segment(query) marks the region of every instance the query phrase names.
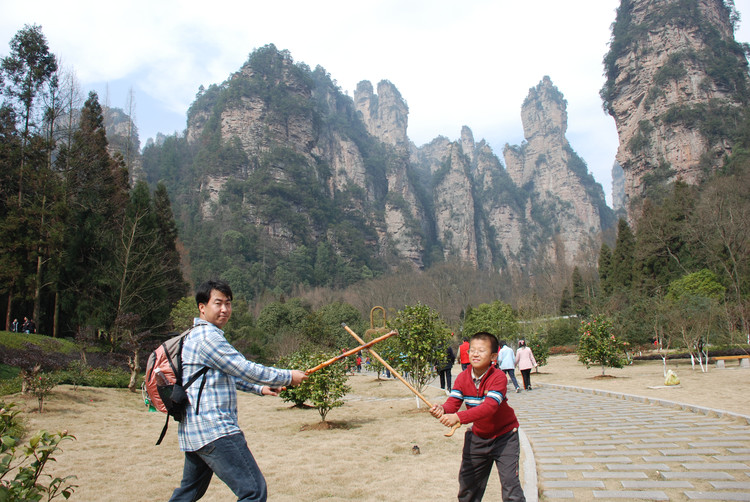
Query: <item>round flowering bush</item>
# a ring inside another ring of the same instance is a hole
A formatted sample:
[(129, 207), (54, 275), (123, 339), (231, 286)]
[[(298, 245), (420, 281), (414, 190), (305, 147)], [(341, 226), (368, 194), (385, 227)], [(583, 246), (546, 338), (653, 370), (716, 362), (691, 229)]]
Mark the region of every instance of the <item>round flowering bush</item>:
[(592, 365), (601, 365), (604, 376), (606, 367), (622, 368), (625, 361), (623, 355), (625, 351), (625, 343), (618, 340), (613, 331), (611, 321), (603, 316), (596, 316), (582, 322), (579, 329), (580, 335), (577, 351), (580, 361), (588, 367)]

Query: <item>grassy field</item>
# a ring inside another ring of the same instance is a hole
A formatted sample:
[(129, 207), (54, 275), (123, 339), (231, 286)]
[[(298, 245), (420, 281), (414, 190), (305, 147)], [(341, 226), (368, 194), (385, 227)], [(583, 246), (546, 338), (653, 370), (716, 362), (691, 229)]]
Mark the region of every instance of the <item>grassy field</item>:
[[(349, 377), (352, 388), (344, 406), (330, 411), (328, 427), (319, 427), (320, 418), (316, 409), (297, 409), (277, 398), (239, 394), (240, 425), (267, 480), (271, 501), (321, 500), (332, 501), (446, 501), (455, 500), (463, 434), (461, 429), (451, 439), (443, 436), (445, 429), (425, 411), (402, 384), (395, 380), (378, 381), (372, 373)], [(27, 396), (13, 396), (27, 412), (25, 416), (29, 429), (69, 430), (78, 440), (66, 444), (49, 472), (61, 475), (76, 474), (79, 486), (73, 501), (166, 500), (180, 480), (183, 458), (177, 446), (176, 427), (171, 427), (162, 446), (153, 446), (164, 423), (164, 414), (148, 412), (139, 394), (117, 389), (59, 387), (48, 398), (43, 415), (34, 412), (36, 401)], [(678, 387), (663, 387), (663, 370), (660, 361), (643, 361), (619, 370), (607, 369), (607, 378), (600, 378), (601, 368), (586, 369), (573, 355), (552, 356), (548, 364), (532, 375), (532, 384), (553, 383), (655, 397), (750, 415), (750, 405), (744, 397), (750, 395), (750, 370), (733, 366), (722, 371), (712, 367), (706, 374), (692, 368), (688, 361), (670, 365), (682, 381)], [(232, 500), (232, 495), (222, 482), (214, 480), (204, 500), (219, 501)], [(441, 403), (446, 398), (440, 389), (430, 386), (424, 393), (430, 401)], [(486, 499), (499, 500), (499, 482), (493, 473)], [(509, 402), (512, 407), (517, 394), (509, 393)], [(411, 451), (416, 444), (421, 449), (418, 456)], [(544, 413), (544, 402), (539, 408)]]

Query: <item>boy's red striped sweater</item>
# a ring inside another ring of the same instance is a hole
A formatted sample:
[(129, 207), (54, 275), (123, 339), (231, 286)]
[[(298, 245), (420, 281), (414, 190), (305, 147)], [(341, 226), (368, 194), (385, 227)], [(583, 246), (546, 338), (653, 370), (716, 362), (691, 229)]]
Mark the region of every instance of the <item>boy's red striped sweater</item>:
[(472, 430), (474, 434), (484, 439), (489, 439), (500, 436), (520, 426), (514, 411), (508, 404), (506, 396), (507, 386), (507, 378), (504, 372), (493, 366), (482, 376), (478, 390), (473, 381), (472, 370), (471, 366), (459, 374), (456, 379), (449, 397), (443, 405), (444, 413), (456, 413), (464, 401), (468, 409), (457, 413), (458, 417), (462, 424), (473, 423)]

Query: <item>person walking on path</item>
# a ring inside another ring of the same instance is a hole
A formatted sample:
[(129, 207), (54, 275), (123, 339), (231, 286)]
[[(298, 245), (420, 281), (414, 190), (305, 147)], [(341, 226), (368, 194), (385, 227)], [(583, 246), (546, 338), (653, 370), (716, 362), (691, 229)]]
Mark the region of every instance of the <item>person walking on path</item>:
[(303, 371), (272, 368), (249, 361), (227, 341), (222, 330), (229, 320), (232, 310), (232, 292), (228, 284), (222, 281), (208, 281), (197, 287), (196, 298), (200, 317), (194, 319), (194, 328), (185, 338), (182, 352), (183, 370), (183, 381), (187, 381), (191, 376), (204, 367), (208, 368), (201, 385), (192, 385), (187, 390), (189, 401), (184, 419), (179, 423), (178, 436), (180, 448), (184, 453), (183, 477), (180, 486), (174, 490), (170, 502), (197, 501), (205, 494), (214, 473), (231, 489), (239, 501), (267, 501), (267, 488), (265, 480), (248, 446), (238, 423), (236, 390), (275, 396), (288, 385), (297, 385), (307, 378)]
[(438, 371), (440, 379), (440, 388), (449, 393), (452, 386), (452, 368), (455, 362), (455, 355), (451, 346), (449, 344), (444, 351), (444, 360), (438, 363)]
[(12, 332), (19, 332), (19, 324), (17, 318), (14, 318), (13, 322), (11, 323), (10, 330)]
[(468, 353), (470, 345), (468, 338), (464, 337), (462, 343), (459, 347), (459, 361), (463, 372), (469, 365), (469, 355)]
[(508, 346), (504, 339), (499, 342), (502, 348), (501, 348), (498, 354), (498, 366), (511, 380), (515, 388), (516, 393), (520, 392), (520, 388), (516, 378), (514, 369), (516, 365), (515, 355), (512, 348)]
[[(520, 442), (518, 432), (519, 424), (514, 411), (507, 403), (507, 376), (493, 364), (498, 356), (498, 342), (495, 336), (486, 332), (478, 332), (471, 337), (470, 348), (470, 367), (458, 375), (453, 389), (443, 405), (434, 404), (429, 412), (444, 425), (450, 427), (460, 423), (473, 425), (465, 434), (459, 478), (458, 502), (474, 502), (482, 500), (493, 463), (497, 466), (501, 484), (503, 501), (525, 502), (525, 498), (519, 476)], [(467, 410), (458, 411), (463, 403)]]
[(525, 340), (519, 340), (519, 347), (516, 352), (515, 363), (521, 371), (525, 390), (532, 390), (530, 379), (530, 375), (531, 369), (536, 367), (537, 365), (531, 349), (527, 346)]

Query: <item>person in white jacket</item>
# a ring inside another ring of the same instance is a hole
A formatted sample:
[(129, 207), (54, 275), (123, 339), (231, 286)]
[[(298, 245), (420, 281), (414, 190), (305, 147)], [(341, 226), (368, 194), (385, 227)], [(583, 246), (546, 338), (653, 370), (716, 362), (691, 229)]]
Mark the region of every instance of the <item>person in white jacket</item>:
[(514, 370), (516, 365), (515, 360), (515, 356), (512, 348), (508, 346), (505, 341), (500, 341), (501, 349), (498, 354), (498, 366), (511, 380), (517, 393), (520, 392), (520, 388), (516, 378)]
[(516, 352), (515, 363), (521, 371), (525, 390), (532, 390), (530, 382), (530, 375), (531, 369), (536, 367), (537, 365), (531, 349), (526, 346), (525, 340), (519, 340), (519, 347)]

